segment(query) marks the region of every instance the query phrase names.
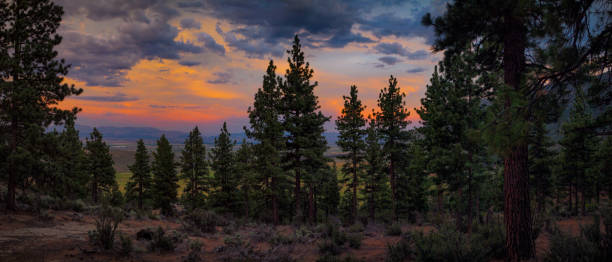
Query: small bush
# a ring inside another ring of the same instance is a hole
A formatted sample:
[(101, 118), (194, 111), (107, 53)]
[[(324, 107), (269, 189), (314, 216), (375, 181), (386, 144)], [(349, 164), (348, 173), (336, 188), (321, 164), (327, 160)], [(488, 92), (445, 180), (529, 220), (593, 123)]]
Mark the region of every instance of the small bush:
[(295, 242), (295, 238), (291, 236), (287, 236), (282, 234), (276, 233), (269, 239), (269, 243), (273, 245), (290, 245), (294, 243)]
[(190, 242), (190, 251), (188, 255), (183, 261), (186, 262), (197, 262), (202, 261), (202, 257), (201, 259), (200, 254), (201, 252), (203, 247), (203, 243), (197, 240), (195, 241)]
[(149, 241), (153, 239), (154, 232), (149, 228), (145, 228), (147, 229), (142, 229), (138, 231), (136, 236), (137, 240), (147, 240)]
[(402, 233), (401, 225), (398, 223), (392, 223), (386, 230), (386, 234), (390, 236), (400, 236)]
[(120, 234), (120, 254), (121, 254), (128, 257), (133, 250), (132, 240), (129, 237), (122, 234)]
[(558, 261), (609, 261), (612, 257), (612, 217), (608, 211), (603, 211), (605, 232), (601, 232), (600, 227), (600, 220), (599, 216), (595, 216), (592, 224), (582, 227), (580, 236), (574, 237), (566, 235), (559, 231), (553, 234), (550, 243), (550, 248), (543, 261), (555, 262)]
[(364, 225), (362, 223), (358, 222), (350, 226), (348, 229), (349, 232), (354, 233), (363, 232), (364, 230)]
[(388, 252), (387, 250), (387, 255), (385, 259), (386, 262), (399, 262), (406, 261), (412, 254), (412, 249), (411, 249), (409, 241), (405, 239), (403, 239), (394, 244), (388, 244), (387, 246)]
[(190, 212), (185, 218), (185, 219), (190, 226), (198, 230), (202, 233), (216, 233), (216, 227), (221, 219), (217, 214), (213, 212), (200, 209), (195, 209)]
[(148, 248), (152, 251), (158, 250), (156, 251), (174, 251), (175, 247), (175, 242), (172, 238), (165, 235), (165, 231), (160, 227), (159, 226), (157, 230), (153, 235), (153, 238)]
[(119, 223), (123, 220), (123, 214), (120, 209), (103, 205), (99, 211), (98, 210), (97, 215), (95, 218), (96, 229), (92, 231), (88, 232), (90, 238), (90, 242), (95, 245), (99, 246), (107, 250), (113, 248), (115, 233)]
[(349, 234), (347, 238), (349, 243), (349, 246), (354, 249), (359, 249), (361, 245), (362, 237), (363, 236), (359, 233), (351, 233), (353, 234)]
[(325, 255), (335, 255), (333, 256), (340, 254), (341, 251), (339, 246), (337, 245), (335, 241), (328, 240), (324, 240), (318, 245), (319, 249), (319, 253)]
[(88, 207), (82, 199), (79, 199), (75, 200), (69, 201), (70, 209), (76, 212), (81, 212), (83, 211)]

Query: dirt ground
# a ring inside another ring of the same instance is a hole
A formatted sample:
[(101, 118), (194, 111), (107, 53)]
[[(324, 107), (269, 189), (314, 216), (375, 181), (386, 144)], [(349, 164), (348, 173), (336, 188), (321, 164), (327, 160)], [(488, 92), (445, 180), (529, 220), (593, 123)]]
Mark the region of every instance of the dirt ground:
[[(184, 231), (182, 225), (176, 220), (143, 220), (129, 219), (122, 222), (117, 230), (131, 238), (134, 246), (134, 251), (130, 257), (119, 256), (116, 252), (98, 250), (88, 242), (87, 232), (94, 229), (94, 219), (90, 216), (68, 211), (49, 211), (48, 221), (44, 221), (39, 217), (30, 213), (22, 213), (0, 214), (0, 261), (155, 261), (182, 261), (189, 252), (189, 241), (198, 240), (204, 244), (201, 254), (203, 261), (215, 261), (219, 259), (219, 253), (215, 250), (224, 245), (224, 238), (229, 236), (221, 232), (203, 236), (193, 236), (188, 232)], [(349, 249), (343, 250), (343, 257), (348, 255), (364, 261), (384, 261), (388, 243), (396, 243), (400, 237), (385, 236), (384, 227), (380, 225), (369, 225), (363, 233), (364, 237), (360, 249)], [(159, 227), (164, 228), (167, 232), (173, 230), (184, 233), (189, 238), (176, 246), (175, 251), (168, 253), (152, 252), (147, 250), (147, 241), (136, 241), (136, 233), (142, 229)], [(303, 243), (299, 243), (286, 246), (284, 251), (297, 261), (315, 261), (319, 257), (317, 241)], [(575, 218), (557, 221), (560, 230), (576, 235), (580, 232), (580, 225), (592, 222), (591, 218)], [(536, 251), (538, 257), (543, 257), (548, 247), (548, 233), (543, 232), (536, 241)], [(273, 248), (266, 240), (251, 242), (255, 250), (265, 252)], [(427, 233), (434, 228), (430, 226), (404, 225), (403, 230), (422, 230)], [(291, 234), (295, 229), (290, 226), (280, 226), (274, 229), (281, 234)], [(248, 236), (248, 227), (232, 233)]]

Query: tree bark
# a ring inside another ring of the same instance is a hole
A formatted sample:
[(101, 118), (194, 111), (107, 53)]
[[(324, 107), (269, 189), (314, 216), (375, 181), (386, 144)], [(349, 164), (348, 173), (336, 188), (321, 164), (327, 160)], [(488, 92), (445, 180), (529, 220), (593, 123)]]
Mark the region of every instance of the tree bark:
[(312, 185), (309, 185), (308, 200), (308, 221), (310, 224), (314, 224), (315, 220), (315, 213), (314, 194), (314, 190)]
[(353, 222), (354, 224), (357, 219), (357, 188), (358, 184), (357, 167), (357, 161), (356, 156), (357, 152), (353, 152), (353, 186), (352, 184), (353, 189), (352, 210), (352, 216), (353, 214), (352, 220), (352, 224)]
[[(506, 244), (508, 260), (513, 261), (534, 257), (534, 245), (532, 237), (532, 221), (529, 197), (529, 179), (527, 167), (528, 163), (528, 147), (526, 142), (522, 139), (513, 144), (504, 157), (504, 195), (505, 199), (504, 214), (504, 219), (506, 231)], [(521, 95), (521, 78), (525, 65), (526, 29), (521, 18), (511, 10), (504, 17), (504, 51), (503, 58), (504, 82)], [(505, 120), (511, 123), (517, 117), (522, 120), (526, 120), (524, 116), (511, 115), (512, 99), (506, 96), (505, 112)]]
[(396, 177), (394, 171), (394, 164), (393, 157), (391, 157), (390, 164), (390, 181), (392, 192), (392, 212), (393, 212), (392, 216), (393, 221), (397, 221), (398, 217), (397, 214), (396, 185)]
[(463, 232), (463, 215), (462, 213), (463, 211), (461, 207), (462, 206), (461, 204), (463, 196), (463, 191), (461, 187), (459, 187), (457, 191), (457, 194), (455, 216), (456, 228), (462, 232)]
[(273, 221), (274, 225), (278, 225), (279, 223), (278, 206), (278, 202), (276, 192), (276, 179), (273, 177), (271, 180), (272, 195), (272, 199)]

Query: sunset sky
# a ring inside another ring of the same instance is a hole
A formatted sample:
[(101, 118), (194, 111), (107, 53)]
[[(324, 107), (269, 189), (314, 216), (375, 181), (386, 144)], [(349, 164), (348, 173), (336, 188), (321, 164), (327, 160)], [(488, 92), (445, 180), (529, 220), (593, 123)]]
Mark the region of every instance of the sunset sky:
[[(334, 131), (333, 121), (340, 112), (342, 104), (342, 95), (347, 94), (351, 84), (357, 85), (368, 112), (375, 107), (379, 90), (386, 85), (390, 74), (398, 77), (399, 85), (407, 95), (407, 104), (410, 109), (418, 106), (429, 78), (441, 54), (431, 54), (430, 46), (434, 30), (420, 26), (421, 17), (428, 12), (439, 16), (444, 10), (444, 1), (347, 0), (343, 1), (311, 0), (264, 1), (206, 0), (201, 1), (107, 0), (83, 1), (57, 0), (66, 12), (60, 30), (64, 42), (58, 47), (59, 55), (72, 65), (66, 81), (84, 89), (83, 95), (66, 99), (61, 107), (77, 106), (83, 108), (77, 123), (92, 126), (148, 126), (168, 130), (187, 131), (197, 124), (205, 134), (216, 134), (223, 121), (227, 121), (230, 132), (240, 132), (248, 122), (247, 109), (252, 103), (254, 93), (261, 87), (263, 75), (269, 60), (273, 59), (278, 67), (277, 74), (283, 75), (287, 66), (286, 49), (290, 46), (294, 33), (300, 36), (307, 59), (315, 71), (314, 78), (320, 84), (314, 91), (319, 98), (323, 113), (334, 118), (326, 125), (327, 131)], [(410, 119), (418, 119), (413, 111)]]

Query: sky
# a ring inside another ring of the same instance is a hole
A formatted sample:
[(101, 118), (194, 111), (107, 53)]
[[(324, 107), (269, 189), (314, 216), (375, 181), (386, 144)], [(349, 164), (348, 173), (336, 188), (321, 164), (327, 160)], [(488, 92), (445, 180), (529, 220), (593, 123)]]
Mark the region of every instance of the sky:
[(319, 84), (315, 90), (323, 113), (333, 119), (326, 124), (326, 130), (333, 133), (335, 119), (341, 111), (343, 103), (342, 96), (347, 95), (351, 85), (356, 85), (369, 113), (375, 107), (380, 89), (386, 86), (390, 75), (396, 76), (402, 91), (406, 93), (406, 102), (411, 111), (410, 120), (419, 121), (413, 108), (419, 106), (429, 79), (442, 54), (432, 54), (433, 29), (420, 25), (421, 17), (428, 12), (435, 16), (444, 13), (445, 1), (409, 0), (284, 0), (280, 1), (194, 0), (168, 1), (146, 0), (56, 0), (64, 9), (65, 13), (59, 31), (64, 40), (56, 49), (71, 67), (65, 81), (85, 90), (80, 96), (67, 98), (60, 106), (65, 108), (78, 107), (83, 109), (78, 115), (78, 124), (93, 126), (145, 126), (168, 130), (188, 131), (197, 125), (206, 134), (217, 134), (223, 122), (227, 121), (229, 132), (241, 132), (244, 125), (248, 125), (247, 108), (252, 105), (255, 92), (261, 87), (264, 73), (270, 60), (274, 60), (278, 75), (283, 75), (288, 66), (286, 53), (296, 33), (300, 38), (306, 59), (314, 70), (314, 80)]

